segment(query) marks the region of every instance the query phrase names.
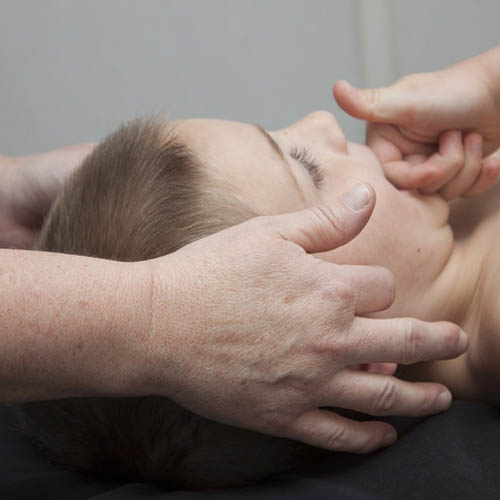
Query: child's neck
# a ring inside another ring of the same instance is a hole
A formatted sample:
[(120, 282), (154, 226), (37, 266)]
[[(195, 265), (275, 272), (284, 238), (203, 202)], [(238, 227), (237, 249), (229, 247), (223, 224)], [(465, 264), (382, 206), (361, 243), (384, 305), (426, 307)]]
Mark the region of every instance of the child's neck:
[(441, 274), (426, 295), (426, 317), (420, 318), (430, 321), (448, 320), (459, 325), (469, 334), (469, 349), (464, 355), (452, 360), (428, 362), (398, 369), (398, 376), (411, 380), (440, 382), (449, 387), (455, 397), (467, 399), (476, 399), (492, 402), (498, 402), (498, 388), (500, 381), (500, 293), (500, 240), (500, 193), (496, 196), (479, 200), (460, 201), (452, 211), (450, 222), (456, 237), (453, 251)]
[(420, 318), (429, 321), (450, 321), (460, 326), (472, 336), (476, 335), (480, 327), (481, 293), (483, 279), (482, 270), (485, 253), (475, 238), (467, 241), (455, 241), (453, 252), (441, 273), (430, 288), (425, 294), (426, 311), (425, 316)]
[(487, 326), (493, 327), (493, 323), (498, 323), (499, 340), (500, 338), (500, 315), (496, 312), (499, 310), (500, 268), (500, 184), (497, 184), (490, 192), (479, 199), (465, 200), (460, 200), (452, 208), (450, 219), (450, 224), (455, 234), (454, 262), (452, 268), (458, 282), (468, 283), (462, 292), (463, 310), (462, 316), (457, 312), (458, 323), (465, 329), (469, 328), (469, 335), (477, 334)]
[(463, 264), (480, 268), (479, 272), (476, 290), (471, 292), (470, 300), (472, 305), (473, 313), (469, 313), (465, 319), (467, 323), (463, 326), (469, 333), (471, 341), (467, 356), (472, 377), (477, 381), (476, 386), (481, 400), (493, 403), (499, 403), (500, 368), (500, 219), (500, 195), (495, 199), (485, 200), (484, 206), (490, 209), (476, 225), (471, 233), (463, 239), (463, 245), (468, 251)]

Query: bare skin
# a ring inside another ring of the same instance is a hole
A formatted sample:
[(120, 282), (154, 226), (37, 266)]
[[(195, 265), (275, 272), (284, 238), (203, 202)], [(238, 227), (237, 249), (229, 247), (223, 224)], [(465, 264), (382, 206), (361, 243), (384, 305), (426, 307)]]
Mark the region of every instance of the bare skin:
[[(485, 283), (481, 271), (490, 248), (495, 248), (495, 242), (484, 237), (492, 231), (470, 232), (457, 242), (448, 221), (449, 205), (440, 194), (420, 195), (414, 191), (396, 189), (386, 178), (381, 164), (368, 147), (347, 141), (333, 116), (325, 112), (314, 112), (286, 128), (268, 133), (275, 142), (273, 146), (267, 137), (253, 125), (215, 120), (185, 120), (175, 124), (179, 134), (201, 159), (210, 158), (206, 166), (208, 172), (258, 212), (272, 214), (330, 202), (350, 184), (363, 181), (371, 183), (377, 194), (378, 203), (368, 225), (356, 239), (341, 248), (315, 253), (315, 257), (331, 263), (347, 265), (378, 265), (389, 269), (395, 276), (397, 295), (390, 307), (380, 311), (364, 312), (363, 316), (375, 318), (414, 317), (428, 321), (444, 320), (457, 323), (471, 335), (471, 350), (456, 360), (432, 362), (433, 370), (428, 373), (412, 366), (399, 368), (398, 376), (414, 380), (439, 381), (451, 388), (456, 397), (480, 399), (482, 395), (472, 373), (483, 369), (477, 353), (484, 351), (485, 339), (491, 337), (479, 327), (487, 325), (495, 311), (482, 299)], [(460, 134), (451, 131), (440, 138), (443, 172), (459, 158), (462, 170), (480, 168), (482, 159), (481, 151), (462, 142)], [(294, 157), (303, 149), (317, 166), (313, 173)], [(460, 195), (468, 191), (475, 179), (461, 185)], [(398, 388), (393, 396), (397, 400), (405, 390)], [(475, 197), (474, 206), (482, 207), (482, 198)], [(317, 183), (315, 174), (320, 171), (322, 184)], [(341, 406), (354, 409), (350, 404), (347, 399)], [(370, 361), (389, 362), (388, 357)], [(495, 179), (491, 178), (485, 188), (490, 188)]]
[[(334, 85), (334, 96), (341, 108), (353, 116), (367, 121), (367, 144), (377, 155), (388, 178), (396, 185), (404, 189), (418, 189), (427, 194), (439, 192), (448, 200), (453, 199), (460, 190), (463, 197), (473, 196), (485, 191), (490, 179), (496, 176), (500, 167), (500, 158), (490, 157), (500, 146), (500, 45), (484, 53), (434, 73), (424, 73), (405, 76), (387, 88), (361, 90), (352, 88), (347, 82), (339, 81)], [(442, 134), (457, 129), (462, 133), (464, 144), (472, 146), (475, 142), (482, 150), (485, 158), (480, 168), (460, 170), (460, 160), (454, 165), (444, 166), (439, 151), (439, 140)], [(469, 190), (465, 193), (460, 186), (469, 183)], [(470, 177), (477, 181), (470, 185)]]
[[(22, 400), (98, 393), (112, 395), (157, 394), (169, 396), (202, 415), (263, 432), (289, 437), (333, 450), (370, 451), (395, 439), (394, 429), (379, 422), (356, 423), (318, 408), (325, 406), (343, 406), (377, 414), (429, 414), (449, 406), (449, 393), (439, 384), (406, 384), (385, 373), (366, 374), (359, 370), (353, 379), (353, 365), (385, 361), (405, 364), (426, 359), (444, 359), (462, 354), (467, 346), (467, 335), (460, 341), (460, 328), (448, 322), (432, 323), (409, 319), (375, 319), (361, 317), (389, 307), (395, 291), (389, 274), (379, 268), (322, 262), (307, 253), (326, 251), (345, 244), (363, 228), (374, 207), (373, 195), (364, 207), (353, 212), (336, 196), (320, 208), (274, 217), (262, 217), (196, 243), (171, 256), (146, 263), (113, 265), (75, 256), (42, 255), (4, 250), (1, 274), (9, 285), (2, 287), (3, 321), (2, 355), (6, 369), (1, 375), (3, 400)], [(401, 159), (423, 165), (426, 159), (405, 156), (431, 153), (446, 144), (437, 166), (455, 173), (478, 168), (468, 141), (438, 136), (423, 145), (413, 136), (403, 136), (424, 148), (401, 153)], [(274, 327), (271, 335), (249, 330), (235, 337), (226, 305), (233, 301), (235, 288), (245, 295), (238, 300), (241, 324), (250, 324), (257, 314), (264, 325), (288, 325), (286, 334)], [(450, 176), (440, 176), (433, 165), (433, 175), (394, 174), (394, 179), (410, 179), (413, 187), (423, 187), (431, 181), (454, 187), (447, 198), (466, 193), (461, 187), (471, 188), (470, 177), (455, 184)], [(298, 301), (283, 300), (270, 309), (262, 299), (288, 289), (302, 298)], [(88, 309), (82, 308), (75, 318), (75, 280), (89, 299)], [(252, 287), (241, 287), (241, 279), (261, 281), (262, 274), (268, 276), (258, 294), (251, 294)], [(458, 151), (458, 141), (463, 145), (463, 155), (469, 162), (447, 161), (449, 151)], [(123, 371), (117, 373), (102, 347), (105, 337), (109, 355), (122, 360)], [(199, 285), (205, 281), (219, 284), (212, 292), (218, 301), (207, 301), (207, 290)], [(135, 314), (127, 326), (122, 326), (127, 310), (151, 312), (145, 319)], [(218, 325), (222, 335), (207, 342), (207, 325)], [(491, 185), (492, 174), (487, 176), (470, 194), (478, 194)], [(437, 224), (434, 242), (446, 241), (448, 231)], [(305, 308), (316, 311), (314, 324), (303, 322)], [(188, 332), (188, 342), (177, 342), (172, 330)], [(236, 366), (219, 357), (226, 352), (240, 361)], [(45, 318), (49, 318), (46, 330), (32, 327)], [(3, 208), (12, 211), (12, 201), (7, 193)], [(398, 299), (392, 312), (411, 302)], [(212, 267), (206, 265), (208, 255), (217, 264)], [(490, 140), (482, 131), (468, 128), (466, 132), (477, 132)], [(307, 343), (290, 344), (290, 337)], [(155, 290), (153, 296), (145, 292), (144, 282), (149, 290)], [(426, 215), (421, 222), (437, 220)], [(67, 362), (69, 352), (74, 352), (71, 363)], [(21, 312), (19, 303), (29, 303)], [(120, 330), (120, 340), (111, 334)], [(144, 304), (144, 297), (154, 297)], [(108, 302), (111, 295), (117, 302)]]
[[(434, 73), (408, 75), (389, 87), (380, 89), (354, 89), (345, 82), (337, 82), (334, 88), (335, 99), (343, 109), (354, 116), (370, 121), (367, 127), (367, 142), (374, 151), (391, 181), (402, 188), (417, 188), (424, 193), (438, 193), (449, 201), (459, 196), (467, 198), (486, 192), (496, 180), (500, 169), (500, 46), (475, 57)], [(456, 254), (461, 256), (456, 277), (462, 283), (464, 275), (473, 284), (468, 303), (457, 322), (470, 333), (471, 343), (468, 353), (454, 361), (425, 363), (411, 367), (400, 367), (398, 374), (412, 379), (450, 382), (456, 396), (498, 403), (498, 366), (500, 320), (496, 304), (499, 260), (496, 249), (499, 243), (497, 235), (500, 222), (500, 189), (498, 184), (477, 203), (474, 199), (453, 202), (450, 223), (456, 236)], [(456, 164), (443, 165), (440, 142), (450, 131), (458, 128), (465, 148), (456, 155)]]
[[(346, 391), (343, 375), (335, 379), (334, 373), (344, 374), (355, 366), (368, 364), (375, 367), (374, 379), (363, 378), (361, 369), (348, 405), (377, 414), (428, 414), (447, 409), (452, 397), (442, 384), (406, 384), (399, 400), (386, 400), (387, 388), (397, 383), (390, 364), (456, 356), (467, 349), (467, 335), (450, 322), (427, 323), (408, 318), (392, 319), (386, 323), (358, 318), (357, 313), (387, 308), (395, 294), (390, 272), (376, 267), (334, 266), (305, 253), (341, 245), (355, 237), (368, 221), (376, 201), (371, 188), (364, 188), (365, 195), (355, 211), (338, 198), (320, 209), (311, 209), (279, 217), (262, 217), (210, 237), (162, 258), (138, 263), (113, 262), (77, 256), (18, 250), (1, 250), (2, 347), (0, 369), (0, 400), (15, 402), (83, 396), (164, 395), (209, 418), (266, 433), (288, 437), (333, 450), (367, 452), (392, 443), (397, 438), (393, 427), (383, 422), (357, 422), (318, 408), (338, 405)], [(31, 177), (15, 191), (3, 192), (4, 220), (14, 221), (13, 226), (24, 227), (15, 215), (21, 193), (28, 208), (39, 210), (41, 205), (33, 202)], [(233, 327), (220, 337), (234, 312), (227, 309), (239, 288), (246, 294), (239, 303), (239, 325), (250, 325), (257, 315), (261, 323), (235, 336)], [(276, 301), (275, 306), (266, 310), (259, 301), (289, 288), (302, 296), (300, 302)], [(316, 310), (317, 322), (305, 326), (295, 318), (303, 318), (304, 304)], [(389, 364), (378, 365), (378, 353), (392, 346)], [(263, 288), (242, 287), (242, 277), (254, 283), (266, 275)], [(7, 246), (26, 244), (14, 230)], [(221, 346), (238, 361), (230, 364), (221, 359)], [(306, 352), (303, 343), (290, 344), (288, 339), (305, 336)], [(207, 324), (219, 331), (219, 336), (207, 337)], [(265, 362), (271, 352), (285, 363)], [(211, 283), (210, 293), (218, 300), (210, 301), (204, 282)], [(322, 394), (310, 392), (311, 385), (324, 387)], [(349, 331), (347, 342), (337, 343), (335, 339)], [(369, 339), (365, 349), (358, 349), (359, 339)], [(268, 335), (262, 324), (273, 330), (273, 335)], [(412, 347), (417, 338), (419, 349)]]
[(69, 146), (45, 153), (13, 158), (0, 155), (0, 165), (2, 180), (0, 187), (0, 247), (30, 249), (41, 226), (43, 217), (47, 212), (66, 179), (91, 151), (96, 143), (83, 143), (77, 145)]
[(438, 381), (449, 386), (456, 398), (479, 400), (493, 404), (500, 404), (499, 388), (500, 384), (500, 371), (498, 365), (498, 360), (500, 353), (500, 317), (497, 304), (498, 292), (498, 276), (500, 272), (500, 257), (497, 250), (500, 243), (498, 232), (500, 225), (500, 182), (482, 197), (480, 203), (476, 200), (458, 200), (453, 204), (450, 217), (450, 224), (456, 236), (458, 270), (455, 287), (459, 288), (465, 277), (475, 285), (470, 289), (468, 304), (464, 307), (462, 317), (454, 320), (469, 332), (470, 346), (467, 353), (453, 360), (422, 363), (411, 366), (399, 366), (398, 375), (410, 380), (429, 380)]

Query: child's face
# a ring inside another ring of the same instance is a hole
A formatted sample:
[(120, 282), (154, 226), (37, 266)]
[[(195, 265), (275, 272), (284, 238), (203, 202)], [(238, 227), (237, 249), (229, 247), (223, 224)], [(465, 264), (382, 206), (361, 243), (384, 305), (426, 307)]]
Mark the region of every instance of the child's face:
[[(369, 148), (360, 144), (347, 142), (334, 117), (328, 112), (313, 112), (285, 129), (269, 132), (271, 139), (261, 130), (253, 125), (227, 121), (195, 119), (174, 122), (178, 132), (210, 172), (259, 213), (269, 215), (289, 212), (320, 204), (332, 203), (344, 192), (359, 182), (369, 182), (376, 192), (377, 200), (373, 215), (362, 233), (350, 243), (341, 248), (316, 255), (320, 258), (337, 263), (362, 264), (375, 264), (387, 267), (395, 274), (397, 286), (397, 301), (390, 311), (404, 314), (408, 300), (422, 299), (423, 293), (431, 287), (446, 263), (453, 247), (453, 234), (447, 222), (449, 210), (447, 203), (438, 196), (423, 196), (413, 192), (399, 190), (387, 181), (379, 162)], [(307, 166), (307, 162), (314, 163), (316, 167)]]

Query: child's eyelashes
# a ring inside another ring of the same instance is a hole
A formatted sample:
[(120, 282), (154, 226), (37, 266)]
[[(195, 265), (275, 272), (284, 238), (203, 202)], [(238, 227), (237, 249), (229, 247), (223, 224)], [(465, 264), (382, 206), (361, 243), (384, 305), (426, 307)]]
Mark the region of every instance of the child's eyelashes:
[(294, 147), (290, 152), (290, 156), (295, 159), (299, 161), (307, 170), (311, 176), (314, 183), (317, 188), (319, 188), (323, 185), (324, 177), (323, 171), (315, 159), (313, 155), (308, 149), (304, 148)]

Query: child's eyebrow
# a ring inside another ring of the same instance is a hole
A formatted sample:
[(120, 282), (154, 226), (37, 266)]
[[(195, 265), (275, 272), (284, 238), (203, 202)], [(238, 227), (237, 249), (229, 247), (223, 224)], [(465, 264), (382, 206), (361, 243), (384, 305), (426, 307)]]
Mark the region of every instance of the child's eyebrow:
[(274, 139), (272, 138), (264, 128), (259, 125), (254, 126), (258, 129), (260, 133), (264, 135), (271, 146), (278, 154), (285, 163), (289, 164), (288, 163), (281, 149)]
[(256, 129), (265, 137), (271, 146), (274, 151), (280, 156), (280, 158), (284, 163), (285, 168), (292, 179), (298, 191), (301, 195), (305, 204), (305, 198), (302, 190), (296, 177), (292, 172), (292, 168), (291, 168), (290, 164), (285, 157), (282, 150), (273, 138), (269, 134), (264, 128), (259, 125), (255, 125)]

